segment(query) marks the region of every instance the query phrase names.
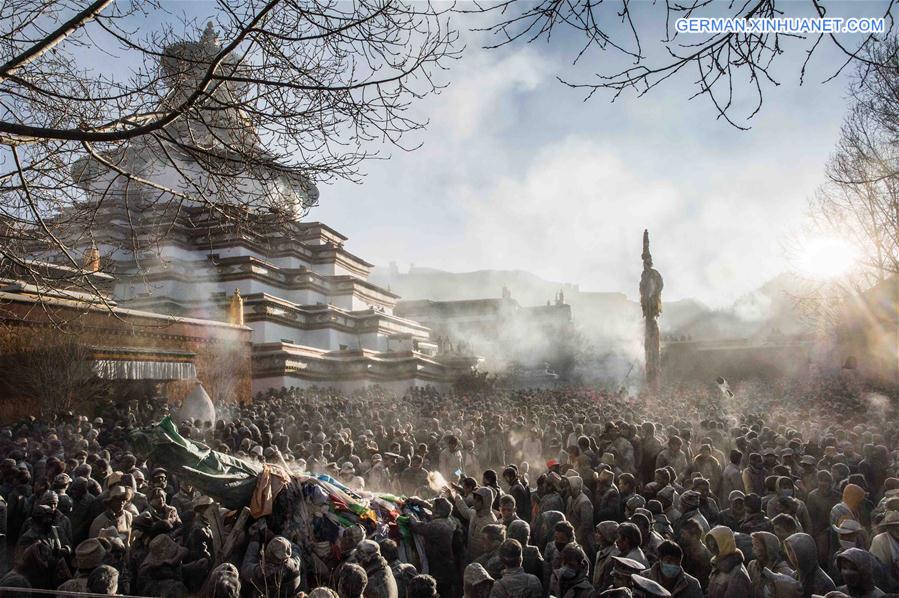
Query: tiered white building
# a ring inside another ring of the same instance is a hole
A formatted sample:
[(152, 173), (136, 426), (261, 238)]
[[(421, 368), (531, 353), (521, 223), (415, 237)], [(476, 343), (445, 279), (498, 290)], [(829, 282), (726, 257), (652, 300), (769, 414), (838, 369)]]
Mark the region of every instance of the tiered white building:
[[(223, 200), (210, 205), (173, 200), (158, 189), (218, 192), (190, 152), (174, 146), (162, 153), (158, 144), (138, 141), (103, 160), (87, 159), (75, 166), (74, 175), (86, 194), (100, 205), (92, 219), (92, 238), (82, 240), (83, 251), (99, 257), (103, 270), (115, 274), (114, 297), (120, 306), (166, 314), (233, 321), (242, 301), (242, 321), (252, 328), (253, 391), (274, 387), (333, 386), (352, 388), (375, 383), (402, 391), (412, 385), (447, 385), (477, 365), (475, 357), (455, 353), (441, 354), (427, 327), (392, 313), (399, 296), (366, 280), (373, 266), (344, 248), (347, 238), (322, 223), (292, 221), (285, 226), (283, 216)], [(319, 192), (306, 178), (277, 172), (257, 183), (282, 195), (273, 205), (309, 205)], [(209, 29), (200, 41), (169, 47), (162, 68), (177, 71), (179, 59), (191, 65), (219, 51), (214, 33)], [(170, 133), (190, 142), (222, 135), (192, 123)], [(233, 132), (238, 115), (222, 129)], [(139, 176), (139, 180), (122, 176), (122, 171)]]

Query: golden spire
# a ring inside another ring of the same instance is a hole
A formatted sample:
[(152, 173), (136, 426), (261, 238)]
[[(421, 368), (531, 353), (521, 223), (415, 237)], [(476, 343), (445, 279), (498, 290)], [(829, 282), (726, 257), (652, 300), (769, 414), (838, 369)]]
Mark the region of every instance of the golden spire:
[(234, 293), (231, 298), (229, 308), (229, 318), (228, 320), (230, 324), (244, 326), (243, 300), (238, 289), (235, 289)]

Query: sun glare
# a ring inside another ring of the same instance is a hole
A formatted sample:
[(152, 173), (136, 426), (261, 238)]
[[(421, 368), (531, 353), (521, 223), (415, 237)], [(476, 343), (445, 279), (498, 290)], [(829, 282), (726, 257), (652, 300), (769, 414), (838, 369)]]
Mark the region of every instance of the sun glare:
[(856, 249), (845, 240), (837, 238), (818, 238), (807, 241), (798, 258), (797, 267), (800, 274), (819, 279), (826, 279), (838, 277), (848, 272), (855, 264), (857, 257)]

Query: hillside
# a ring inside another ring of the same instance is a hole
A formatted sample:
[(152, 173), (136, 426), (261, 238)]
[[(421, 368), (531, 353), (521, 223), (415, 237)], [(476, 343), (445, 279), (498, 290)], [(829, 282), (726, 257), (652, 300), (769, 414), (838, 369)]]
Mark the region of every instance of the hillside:
[[(560, 291), (564, 294), (564, 299), (572, 308), (572, 316), (579, 328), (592, 338), (630, 339), (639, 334), (641, 314), (638, 302), (618, 292), (582, 292), (577, 284), (547, 280), (523, 270), (485, 270), (457, 273), (422, 267), (411, 267), (408, 272), (401, 272), (393, 264), (389, 267), (376, 267), (369, 278), (373, 283), (389, 288), (406, 300), (429, 299), (439, 301), (463, 300), (501, 297), (503, 288), (508, 288), (512, 297), (522, 305), (540, 305), (553, 300)], [(766, 335), (775, 329), (787, 335), (806, 331), (796, 305), (796, 297), (801, 295), (809, 283), (785, 274), (773, 279), (758, 289), (740, 298), (727, 308), (714, 310), (694, 298), (664, 303), (661, 324), (663, 334), (688, 335), (697, 339), (734, 338)]]

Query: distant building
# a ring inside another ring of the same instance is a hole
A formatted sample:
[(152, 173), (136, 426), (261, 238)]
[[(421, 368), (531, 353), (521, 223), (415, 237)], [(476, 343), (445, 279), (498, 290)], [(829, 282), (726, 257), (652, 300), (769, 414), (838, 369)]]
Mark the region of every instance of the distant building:
[(449, 301), (420, 300), (398, 302), (394, 313), (405, 318), (418, 321), (432, 330), (442, 347), (474, 353), (484, 358), (484, 368), (493, 373), (508, 370), (545, 372), (568, 357), (570, 333), (572, 329), (571, 307), (564, 303), (564, 295), (560, 292), (553, 301), (544, 306), (524, 307), (512, 298), (508, 288), (503, 288), (501, 298)]

